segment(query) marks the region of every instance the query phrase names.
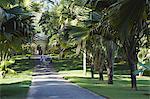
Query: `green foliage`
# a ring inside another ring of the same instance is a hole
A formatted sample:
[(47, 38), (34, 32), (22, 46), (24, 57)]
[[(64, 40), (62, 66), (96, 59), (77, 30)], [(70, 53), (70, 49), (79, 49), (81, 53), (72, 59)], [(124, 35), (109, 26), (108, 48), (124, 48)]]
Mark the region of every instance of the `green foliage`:
[(31, 4), (31, 6), (33, 10), (33, 11), (38, 12), (41, 10), (42, 4), (34, 2)]
[(144, 63), (144, 64), (148, 62), (149, 60), (150, 62), (149, 57), (150, 53), (150, 49), (146, 48), (141, 48), (138, 54), (138, 58), (139, 62)]
[(137, 25), (141, 19), (142, 21), (143, 17), (145, 4), (145, 0), (141, 0), (143, 1), (139, 0), (138, 1), (136, 0), (124, 0), (126, 1), (117, 2), (117, 4), (113, 7), (112, 8), (109, 13), (110, 13), (110, 19), (112, 23), (112, 24), (115, 28), (115, 29), (119, 30), (120, 40), (124, 40), (126, 39), (131, 35), (133, 35), (132, 32), (133, 27), (135, 26), (135, 21)]
[(0, 68), (1, 73), (3, 73), (3, 75), (1, 76), (5, 77), (6, 73), (10, 73), (14, 74), (17, 73), (13, 70), (7, 67), (10, 65), (16, 62), (14, 60), (10, 60), (8, 61), (1, 61)]
[(1, 72), (0, 77), (1, 75), (3, 79), (6, 75), (8, 73), (16, 74), (17, 73), (13, 70), (7, 67), (10, 65), (16, 62), (14, 60), (10, 60), (8, 61), (1, 61), (0, 66), (0, 74)]
[(150, 76), (150, 70), (145, 70), (143, 73), (144, 76)]
[(8, 60), (10, 61), (1, 61), (1, 66), (7, 66), (5, 67), (9, 66), (9, 65), (14, 63), (16, 61), (12, 60)]
[(15, 5), (18, 0), (0, 0), (0, 7), (6, 7), (6, 8), (11, 5)]
[[(138, 66), (138, 70), (137, 70), (133, 73), (138, 74), (142, 73), (143, 75), (143, 73), (147, 75), (149, 75), (150, 69), (150, 64), (149, 53), (150, 55), (149, 49), (145, 48), (141, 48), (138, 54), (138, 61), (139, 61), (137, 65)], [(147, 71), (146, 72), (146, 73), (143, 72)]]
[[(9, 7), (3, 7), (2, 5), (2, 14), (0, 16), (2, 16), (1, 20), (0, 29), (0, 47), (1, 45), (0, 52), (0, 56), (1, 61), (5, 60), (9, 60), (9, 57), (13, 54), (11, 53), (17, 52), (21, 52), (22, 50), (22, 44), (28, 42), (29, 38), (30, 39), (33, 29), (31, 28), (32, 24), (31, 23), (33, 22), (31, 18), (34, 16), (30, 13), (30, 11), (25, 8), (21, 3), (22, 3), (29, 0), (22, 0), (24, 1), (16, 0), (13, 2), (14, 4), (10, 3), (14, 0), (7, 0), (4, 2), (7, 2), (8, 6)], [(4, 4), (3, 3), (4, 0), (2, 0), (0, 3)]]
[(31, 84), (32, 77), (32, 73), (33, 69), (36, 64), (35, 65), (35, 60), (21, 59), (25, 56), (15, 56), (16, 58), (14, 59), (16, 59), (15, 63), (8, 66), (11, 70), (16, 70), (14, 71), (18, 73), (17, 74), (7, 73), (4, 79), (0, 78), (0, 82), (1, 94), (1, 98), (4, 99), (2, 98), (11, 99), (13, 98), (14, 99), (20, 98), (18, 99), (24, 99), (26, 98), (28, 93), (29, 87)]

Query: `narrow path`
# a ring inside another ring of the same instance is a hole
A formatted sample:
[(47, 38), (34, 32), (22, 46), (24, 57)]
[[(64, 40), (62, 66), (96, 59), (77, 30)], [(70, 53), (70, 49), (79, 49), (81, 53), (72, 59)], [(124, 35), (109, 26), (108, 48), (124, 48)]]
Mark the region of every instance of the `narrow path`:
[(88, 90), (81, 88), (78, 86), (74, 84), (70, 83), (65, 80), (59, 75), (54, 71), (53, 66), (52, 64), (48, 66), (38, 65), (35, 68), (35, 70), (33, 76), (32, 85), (30, 87), (27, 99), (106, 99), (93, 93)]

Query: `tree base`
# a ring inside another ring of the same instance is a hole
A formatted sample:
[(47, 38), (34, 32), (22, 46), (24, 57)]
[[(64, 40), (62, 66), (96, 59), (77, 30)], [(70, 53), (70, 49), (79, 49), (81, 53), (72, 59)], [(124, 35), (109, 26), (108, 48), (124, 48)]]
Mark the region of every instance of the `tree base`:
[(103, 81), (104, 80), (103, 77), (103, 73), (99, 73), (99, 80)]
[(108, 84), (113, 84), (113, 82), (112, 81), (108, 81)]

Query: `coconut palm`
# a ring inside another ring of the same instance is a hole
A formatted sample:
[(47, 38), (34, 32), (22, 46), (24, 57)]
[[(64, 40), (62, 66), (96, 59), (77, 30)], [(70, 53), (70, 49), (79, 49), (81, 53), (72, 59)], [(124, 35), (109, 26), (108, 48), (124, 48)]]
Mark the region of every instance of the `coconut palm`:
[(145, 27), (145, 23), (144, 20), (147, 20), (148, 16), (148, 12), (145, 18), (146, 6), (149, 6), (145, 4), (149, 2), (150, 1), (142, 0), (125, 0), (123, 1), (118, 2), (114, 5), (113, 5), (109, 12), (111, 17), (110, 16), (110, 21), (112, 24), (113, 28), (117, 30), (118, 38), (121, 42), (123, 46), (127, 56), (128, 62), (131, 68), (131, 79), (132, 89), (136, 90), (137, 89), (136, 82), (136, 74), (135, 76), (134, 72), (136, 69), (136, 65), (138, 61), (137, 58), (137, 51), (138, 53), (137, 47), (140, 46), (138, 41), (144, 36), (146, 32), (145, 30), (149, 28)]

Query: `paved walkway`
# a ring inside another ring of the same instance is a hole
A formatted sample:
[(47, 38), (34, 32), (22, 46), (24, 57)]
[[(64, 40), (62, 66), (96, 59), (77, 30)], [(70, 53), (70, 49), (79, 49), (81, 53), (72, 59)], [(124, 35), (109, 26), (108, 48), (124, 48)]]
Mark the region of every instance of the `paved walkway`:
[(93, 93), (86, 89), (84, 89), (74, 84), (70, 83), (62, 78), (61, 76), (57, 74), (58, 73), (54, 71), (52, 64), (48, 66), (38, 65), (35, 68), (35, 70), (33, 76), (32, 85), (30, 87), (27, 99), (106, 99)]

